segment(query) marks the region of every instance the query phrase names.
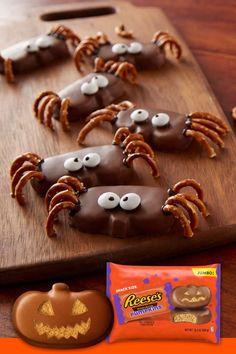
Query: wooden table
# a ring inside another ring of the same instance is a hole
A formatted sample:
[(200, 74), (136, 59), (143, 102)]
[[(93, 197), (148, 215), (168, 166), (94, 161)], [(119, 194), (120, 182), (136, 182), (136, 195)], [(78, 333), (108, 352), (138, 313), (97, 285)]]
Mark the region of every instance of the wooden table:
[[(132, 0), (135, 5), (158, 6), (163, 9), (183, 36), (197, 59), (209, 81), (231, 124), (233, 125), (231, 114), (232, 107), (236, 105), (235, 96), (236, 68), (236, 8), (234, 0), (228, 0), (225, 2), (222, 0), (217, 0), (207, 3), (202, 0), (197, 1), (191, 0), (175, 0), (174, 2), (170, 0)], [(236, 323), (234, 309), (236, 304), (234, 284), (236, 283), (236, 245), (231, 245), (220, 249), (215, 249), (198, 254), (175, 259), (165, 264), (176, 265), (180, 265), (184, 264), (188, 265), (208, 264), (218, 262), (222, 263), (222, 337), (236, 337)], [(14, 337), (15, 333), (10, 320), (12, 304), (18, 295), (25, 291), (32, 289), (48, 290), (55, 279), (49, 282), (29, 284), (1, 289), (0, 298), (1, 310), (0, 333), (0, 337)], [(75, 290), (86, 288), (104, 289), (105, 283), (105, 278), (104, 274), (92, 274), (83, 278), (59, 279), (61, 281), (65, 281)], [(0, 21), (4, 21), (3, 17), (8, 14), (11, 14), (11, 7), (17, 4), (20, 11), (24, 12), (24, 8), (28, 6), (36, 6), (40, 5), (70, 2), (69, 0), (58, 1), (46, 0), (24, 0), (19, 3), (15, 0), (8, 0), (7, 6), (5, 0), (0, 0), (0, 10), (1, 16)], [(158, 264), (153, 259), (152, 264)]]

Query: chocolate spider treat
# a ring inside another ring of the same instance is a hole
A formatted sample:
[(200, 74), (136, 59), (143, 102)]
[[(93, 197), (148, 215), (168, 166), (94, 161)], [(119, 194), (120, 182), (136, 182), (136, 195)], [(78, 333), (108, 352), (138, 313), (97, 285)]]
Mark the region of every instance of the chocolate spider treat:
[(223, 120), (207, 112), (195, 112), (186, 115), (166, 110), (151, 108), (145, 109), (133, 106), (130, 101), (130, 106), (127, 108), (121, 105), (116, 105), (116, 110), (111, 105), (104, 109), (93, 112), (88, 118), (89, 122), (83, 127), (78, 136), (78, 142), (82, 143), (88, 133), (102, 122), (106, 121), (111, 123), (114, 131), (118, 130), (114, 144), (126, 139), (128, 129), (133, 133), (142, 134), (145, 140), (155, 149), (159, 151), (182, 151), (189, 148), (194, 140), (207, 152), (208, 157), (212, 158), (216, 156), (215, 145), (222, 149), (224, 146), (223, 138), (229, 130), (227, 126)]
[[(181, 58), (182, 50), (180, 45), (176, 39), (166, 32), (158, 31), (160, 32), (155, 33), (151, 42), (149, 43), (143, 43), (135, 41), (127, 43), (117, 43), (111, 44), (107, 37), (107, 36), (99, 32), (95, 37), (88, 37), (81, 41), (74, 53), (74, 58), (77, 69), (81, 72), (81, 65), (86, 57), (88, 57), (92, 63), (95, 58), (99, 57), (101, 62), (106, 61), (126, 61), (133, 64), (138, 70), (157, 69), (161, 67), (166, 61), (167, 48), (169, 48), (172, 55), (177, 59)], [(132, 38), (132, 32), (127, 32), (124, 27), (119, 27), (115, 30), (124, 38)]]
[[(65, 131), (69, 129), (69, 121), (78, 121), (85, 117), (95, 110), (110, 104), (125, 94), (125, 80), (134, 83), (137, 76), (136, 68), (131, 64), (126, 62), (110, 62), (102, 65), (96, 61), (95, 64), (95, 71), (76, 81), (62, 90), (57, 94), (51, 91), (46, 91), (40, 94), (34, 103), (33, 109), (36, 118), (47, 127), (53, 130), (52, 118), (60, 121), (62, 127)], [(125, 104), (122, 106), (127, 109), (128, 105)]]
[(24, 204), (24, 200), (23, 189), (27, 182), (31, 180), (33, 188), (39, 193), (44, 195), (52, 184), (56, 183), (58, 179), (60, 183), (68, 181), (74, 185), (72, 181), (78, 179), (88, 187), (99, 185), (120, 184), (129, 184), (133, 181), (138, 179), (137, 171), (133, 168), (133, 163), (135, 159), (141, 159), (145, 161), (149, 164), (153, 177), (156, 178), (159, 176), (159, 168), (153, 152), (149, 145), (145, 143), (143, 137), (136, 134), (129, 134), (125, 142), (121, 145), (109, 145), (87, 148), (77, 151), (72, 152), (43, 159), (35, 153), (28, 153), (21, 155), (14, 160), (11, 166), (10, 174), (11, 178), (11, 196), (17, 200), (19, 204)]
[(50, 64), (55, 61), (61, 60), (70, 56), (80, 42), (79, 37), (71, 30), (63, 25), (58, 25), (60, 26), (53, 27), (49, 33), (32, 38), (18, 43), (1, 51), (0, 56), (0, 73), (5, 75), (7, 82), (13, 82), (15, 75), (34, 70)]
[(30, 291), (23, 294), (16, 300), (13, 309), (12, 319), (15, 327), (20, 336), (26, 341), (34, 345), (57, 348), (61, 348), (84, 347), (93, 345), (104, 339), (109, 333), (111, 329), (113, 321), (113, 313), (111, 305), (109, 301), (103, 293), (93, 290), (87, 290), (80, 292), (72, 292), (66, 284), (58, 283), (53, 285), (52, 289), (48, 292)]
[[(125, 340), (137, 339), (188, 340), (195, 340), (219, 343), (220, 339), (220, 264), (215, 264), (204, 266), (160, 266), (129, 266), (107, 263), (107, 295), (110, 299), (112, 303), (114, 312), (114, 325), (108, 340), (110, 342)], [(188, 299), (186, 307), (183, 307), (182, 300)], [(189, 304), (196, 304), (190, 308)]]
[[(160, 187), (136, 186), (131, 185), (115, 186), (102, 186), (89, 188), (85, 190), (83, 185), (77, 179), (75, 180), (70, 177), (66, 177), (66, 179), (61, 179), (48, 190), (45, 201), (48, 211), (48, 215), (46, 225), (46, 230), (48, 237), (55, 237), (57, 234), (54, 228), (54, 222), (61, 210), (66, 209), (70, 210), (70, 224), (82, 232), (93, 234), (103, 234), (121, 238), (154, 234), (159, 235), (171, 232), (175, 218), (179, 221), (183, 229), (183, 233), (185, 237), (192, 237), (198, 225), (198, 210), (204, 218), (209, 215), (205, 204), (203, 200), (203, 192), (200, 186), (195, 180), (189, 179), (178, 182), (169, 192), (169, 197), (166, 190)], [(186, 187), (191, 187), (196, 193), (193, 194), (182, 191)]]

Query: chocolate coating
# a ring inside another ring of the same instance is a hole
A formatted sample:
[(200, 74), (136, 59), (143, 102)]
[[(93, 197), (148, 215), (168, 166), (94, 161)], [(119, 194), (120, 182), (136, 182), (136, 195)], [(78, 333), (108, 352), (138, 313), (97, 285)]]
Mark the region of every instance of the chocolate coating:
[[(124, 165), (123, 160), (124, 157), (122, 149), (116, 145), (103, 145), (105, 146), (91, 147), (68, 153), (46, 158), (42, 162), (39, 167), (44, 176), (44, 180), (40, 182), (40, 181), (33, 179), (32, 184), (35, 190), (41, 194), (45, 194), (49, 187), (57, 181), (61, 177), (65, 175), (71, 175), (77, 177), (84, 183), (86, 187), (89, 187), (103, 184), (104, 185), (129, 184), (135, 178), (136, 174), (135, 170)], [(101, 161), (99, 165), (91, 168), (83, 166), (80, 170), (73, 172), (68, 171), (64, 167), (64, 162), (68, 159), (73, 157), (81, 160), (90, 153), (97, 153), (101, 157)]]
[[(56, 37), (56, 36), (49, 34), (38, 36), (18, 43), (12, 46), (1, 51), (0, 66), (0, 73), (4, 74), (4, 64), (3, 66), (4, 59), (12, 59), (13, 71), (16, 74), (23, 73), (41, 67), (46, 66), (55, 61), (70, 56), (69, 49), (65, 39)], [(38, 40), (46, 40), (49, 45), (45, 48), (36, 47), (35, 51), (29, 51), (29, 46), (35, 47)]]
[(166, 61), (166, 57), (163, 49), (158, 47), (155, 43), (141, 43), (143, 47), (140, 53), (133, 54), (129, 53), (121, 54), (116, 54), (112, 52), (112, 44), (107, 44), (101, 45), (93, 58), (98, 57), (102, 57), (105, 61), (109, 60), (120, 61), (127, 61), (135, 66), (138, 70), (153, 69), (157, 69), (161, 67)]
[[(87, 233), (100, 233), (122, 238), (130, 236), (167, 233), (172, 227), (174, 220), (172, 215), (165, 216), (161, 208), (165, 201), (167, 196), (166, 190), (160, 187), (136, 186), (127, 186), (96, 187), (90, 188), (86, 192), (81, 194), (79, 198), (80, 202), (80, 210), (74, 215), (71, 218), (73, 226), (77, 227), (81, 231)], [(136, 209), (129, 211), (123, 210), (119, 204), (116, 208), (107, 210), (98, 205), (98, 199), (101, 194), (106, 192), (112, 192), (117, 194), (120, 198), (128, 193), (135, 193), (139, 195), (141, 199), (141, 203)]]
[(14, 325), (21, 337), (32, 344), (49, 347), (65, 348), (90, 346), (104, 339), (108, 334), (111, 328), (113, 321), (113, 313), (111, 305), (108, 299), (101, 292), (93, 290), (87, 290), (80, 292), (71, 292), (68, 286), (62, 283), (58, 283), (53, 285), (52, 289), (48, 292), (30, 291), (23, 294), (17, 299), (14, 305), (12, 317)]
[(185, 309), (187, 310), (179, 309), (175, 309), (171, 311), (171, 316), (172, 322), (177, 323), (184, 323), (203, 324), (210, 322), (211, 318), (212, 318), (212, 314), (209, 308), (204, 308), (202, 309), (195, 310)]
[[(92, 78), (96, 76), (96, 73), (91, 73), (76, 81), (70, 85), (66, 87), (58, 93), (61, 99), (66, 98), (70, 98), (70, 104), (68, 110), (68, 121), (77, 121), (82, 118), (85, 117), (94, 111), (103, 107), (110, 104), (124, 95), (125, 91), (125, 85), (123, 81), (118, 77), (114, 75), (106, 73), (98, 73), (103, 76), (104, 76), (108, 79), (109, 83), (107, 87), (103, 88), (99, 88), (98, 92), (94, 94), (90, 95), (83, 94), (81, 91), (82, 84), (91, 82)], [(59, 120), (59, 113), (57, 108), (54, 112), (54, 118)]]
[[(149, 108), (147, 110), (149, 114), (148, 118), (143, 122), (138, 123), (133, 121), (130, 117), (133, 111), (139, 110), (139, 107), (135, 107), (119, 112), (114, 121), (113, 127), (114, 131), (121, 127), (128, 127), (131, 132), (139, 133), (143, 134), (145, 141), (151, 145), (155, 149), (162, 151), (172, 151), (174, 150), (179, 151), (187, 149), (192, 142), (192, 138), (186, 138), (183, 133), (186, 128), (186, 122), (187, 118), (182, 114), (166, 110)], [(170, 120), (168, 125), (161, 127), (154, 127), (152, 123), (152, 117), (159, 113), (165, 113), (169, 116)]]
[(211, 299), (211, 293), (210, 289), (206, 286), (205, 286), (186, 285), (188, 286), (180, 286), (173, 289), (171, 295), (171, 302), (173, 306), (179, 308), (183, 309), (185, 308), (192, 309), (196, 309), (201, 308), (208, 305)]

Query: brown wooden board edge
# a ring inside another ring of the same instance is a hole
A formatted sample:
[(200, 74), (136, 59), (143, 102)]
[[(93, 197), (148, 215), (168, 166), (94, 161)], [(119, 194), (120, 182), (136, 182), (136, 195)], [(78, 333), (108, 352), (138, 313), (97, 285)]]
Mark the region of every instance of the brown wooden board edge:
[[(82, 257), (76, 257), (69, 259), (62, 259), (59, 261), (55, 261), (40, 263), (30, 266), (29, 265), (16, 267), (6, 268), (4, 270), (0, 270), (0, 285), (4, 285), (15, 284), (17, 279), (17, 283), (23, 283), (31, 281), (48, 280), (52, 278), (58, 279), (75, 276), (86, 273), (86, 267), (89, 263), (89, 273), (96, 271), (105, 271), (106, 262), (111, 261), (115, 263), (137, 265), (136, 257), (130, 259), (128, 252), (124, 258), (123, 250), (121, 250), (114, 255), (112, 254), (107, 255), (102, 253), (94, 257), (95, 256), (80, 258)], [(151, 248), (151, 253), (145, 250), (145, 245), (142, 245), (142, 251), (139, 255), (140, 247), (137, 241), (136, 251), (139, 259), (138, 264), (147, 264), (156, 259), (157, 263), (167, 258), (172, 258), (188, 254), (193, 254), (205, 250), (221, 246), (235, 242), (236, 229), (236, 225), (230, 225), (225, 227), (216, 229), (214, 235), (212, 232), (210, 239), (206, 239), (204, 233), (196, 237), (202, 237), (197, 250), (194, 246), (196, 238), (187, 239), (183, 237), (179, 238), (178, 242), (173, 244), (168, 243), (167, 246), (168, 253), (163, 256), (158, 248)], [(163, 243), (165, 243), (165, 235), (159, 239)], [(225, 238), (218, 238), (222, 233), (225, 234)], [(175, 244), (175, 248), (171, 246)], [(176, 248), (176, 244), (179, 246)]]

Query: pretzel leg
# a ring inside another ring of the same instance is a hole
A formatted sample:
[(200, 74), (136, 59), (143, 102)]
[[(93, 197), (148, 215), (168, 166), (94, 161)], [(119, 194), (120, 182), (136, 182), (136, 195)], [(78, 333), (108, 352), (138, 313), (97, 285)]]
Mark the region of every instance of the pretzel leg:
[(178, 206), (179, 205), (181, 206), (188, 212), (190, 221), (190, 225), (192, 229), (192, 230), (196, 228), (197, 227), (199, 222), (197, 213), (195, 209), (191, 204), (183, 195), (179, 194), (176, 195), (168, 198), (165, 204)]
[(151, 156), (144, 153), (133, 153), (124, 158), (124, 163), (129, 167), (133, 166), (132, 165), (132, 163), (135, 159), (140, 158), (144, 159), (149, 165), (151, 169), (152, 176), (157, 179), (160, 175), (160, 173), (158, 165), (154, 158), (151, 157)]
[(77, 204), (78, 202), (78, 196), (77, 196), (72, 192), (68, 190), (63, 190), (65, 191), (58, 192), (51, 200), (49, 207), (49, 212), (53, 209), (55, 205), (65, 201), (75, 203), (73, 204)]
[(73, 192), (74, 190), (70, 185), (60, 182), (62, 183), (56, 183), (49, 188), (46, 194), (45, 199), (46, 209), (48, 213), (49, 209), (49, 204), (50, 206), (51, 201), (56, 194), (63, 191), (69, 191)]
[(42, 160), (42, 158), (38, 155), (34, 153), (28, 152), (26, 153), (21, 155), (16, 158), (13, 162), (10, 169), (10, 176), (13, 177), (16, 172), (25, 162), (29, 162), (34, 165), (37, 166)]
[(69, 210), (73, 209), (76, 205), (72, 202), (68, 201), (66, 201), (55, 205), (51, 210), (47, 218), (46, 225), (46, 232), (48, 237), (53, 238), (51, 237), (56, 237), (57, 235), (56, 231), (54, 229), (54, 223), (55, 219), (60, 211), (65, 209), (69, 209)]
[(19, 204), (22, 205), (25, 203), (24, 196), (22, 191), (27, 182), (31, 179), (34, 178), (40, 181), (44, 180), (44, 176), (42, 172), (38, 171), (28, 171), (22, 176), (16, 186), (15, 191), (15, 197)]
[(172, 187), (171, 192), (173, 192), (175, 194), (179, 193), (182, 189), (182, 188), (189, 187), (193, 188), (196, 191), (197, 195), (197, 196), (202, 202), (204, 198), (203, 190), (201, 186), (196, 180), (192, 179), (185, 179), (178, 182)]
[(198, 131), (200, 132), (209, 138), (213, 143), (217, 144), (220, 148), (224, 148), (224, 142), (221, 138), (219, 134), (213, 130), (198, 123), (192, 122), (191, 125), (191, 130)]
[(227, 125), (221, 118), (217, 117), (214, 115), (210, 113), (206, 112), (193, 112), (188, 115), (189, 118), (200, 118), (202, 119), (211, 121), (217, 124), (223, 129), (226, 131), (224, 132), (229, 132), (229, 129)]
[(61, 100), (60, 117), (60, 122), (64, 131), (68, 131), (70, 129), (70, 125), (68, 119), (68, 109), (70, 104), (70, 100), (69, 98), (65, 98)]
[(133, 140), (128, 143), (124, 151), (124, 154), (127, 155), (131, 154), (132, 153), (141, 152), (145, 153), (151, 157), (154, 158), (155, 156), (154, 152), (150, 146), (145, 142), (140, 140)]
[(189, 129), (188, 129), (184, 132), (185, 136), (193, 138), (197, 142), (198, 142), (201, 147), (206, 151), (209, 158), (214, 158), (216, 155), (215, 149), (209, 144), (206, 138), (202, 133)]
[(9, 58), (5, 59), (4, 60), (4, 73), (6, 77), (7, 82), (9, 83), (13, 83), (14, 81), (13, 64), (12, 60)]
[(163, 207), (163, 211), (166, 213), (171, 213), (180, 223), (184, 231), (184, 236), (188, 237), (192, 237), (193, 236), (193, 232), (188, 219), (184, 213), (180, 208), (173, 205), (168, 205), (168, 204)]
[(93, 118), (83, 127), (79, 133), (77, 139), (77, 141), (80, 145), (84, 140), (85, 138), (89, 133), (91, 131), (96, 127), (102, 122), (109, 122), (111, 123), (114, 118), (114, 115), (112, 114), (102, 114), (98, 116)]

